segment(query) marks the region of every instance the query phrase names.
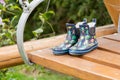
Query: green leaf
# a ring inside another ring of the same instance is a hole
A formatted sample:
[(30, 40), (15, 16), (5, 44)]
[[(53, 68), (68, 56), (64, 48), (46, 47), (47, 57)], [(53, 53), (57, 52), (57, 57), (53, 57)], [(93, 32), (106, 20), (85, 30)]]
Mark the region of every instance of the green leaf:
[(13, 5), (9, 8), (12, 10), (20, 10), (21, 12), (21, 8), (19, 6), (15, 5), (13, 7)]
[(43, 33), (43, 29), (41, 28), (38, 29), (32, 32), (34, 35), (34, 36), (38, 37), (38, 33), (39, 34)]
[(41, 14), (39, 17), (43, 24), (44, 22), (45, 24), (45, 20), (43, 16)]
[(14, 16), (11, 21), (11, 26), (15, 26), (15, 24), (17, 16)]
[(3, 6), (0, 2), (0, 9), (4, 8), (3, 7)]
[(7, 19), (2, 19), (3, 22), (10, 22), (9, 18), (5, 18)]
[(52, 16), (55, 15), (54, 11), (50, 11), (40, 14), (40, 16), (39, 17), (42, 22), (49, 21), (47, 20), (51, 19)]

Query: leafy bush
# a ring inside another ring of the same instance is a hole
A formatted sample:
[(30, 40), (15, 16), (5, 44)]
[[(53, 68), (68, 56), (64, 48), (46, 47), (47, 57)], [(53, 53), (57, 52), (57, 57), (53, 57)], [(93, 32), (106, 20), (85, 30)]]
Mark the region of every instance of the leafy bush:
[(2, 17), (1, 21), (0, 22), (1, 22), (0, 27), (0, 34), (1, 32), (0, 37), (0, 46), (11, 45), (11, 44), (15, 44), (15, 35), (16, 31), (15, 33), (16, 27), (16, 23), (17, 25), (21, 12), (22, 14), (22, 11), (18, 4), (17, 5), (15, 1), (11, 1), (7, 0), (6, 1), (3, 6), (3, 4), (0, 4), (0, 17), (1, 15), (0, 19)]
[(101, 25), (111, 24), (112, 22), (108, 13), (103, 2), (103, 0), (76, 0), (78, 1), (74, 0), (52, 0), (51, 2), (50, 9), (53, 9), (54, 10), (56, 15), (55, 16), (52, 20), (55, 22), (51, 22), (55, 25), (54, 29), (55, 28), (57, 32), (62, 33), (60, 32), (65, 32), (65, 23), (70, 20), (74, 20), (75, 22), (75, 23), (83, 20), (83, 18), (87, 18), (89, 22), (90, 21), (91, 21), (92, 18), (97, 18), (97, 26), (103, 26)]
[[(71, 0), (63, 0), (59, 1), (55, 0), (51, 0), (51, 1), (48, 13), (44, 12), (46, 11), (47, 3), (48, 0), (46, 0), (41, 4), (33, 11), (28, 20), (26, 25), (25, 34), (25, 40), (28, 40), (32, 38), (42, 38), (48, 36), (52, 36), (56, 34), (64, 33), (66, 29), (65, 28), (65, 23), (70, 20), (72, 20), (76, 22), (82, 21), (84, 19), (82, 18), (87, 18), (89, 22), (92, 18), (97, 18), (97, 20), (98, 26), (99, 26), (112, 23), (109, 15), (104, 5), (103, 0), (97, 1), (99, 0), (90, 1), (92, 0), (77, 0), (79, 1)], [(5, 0), (6, 4), (5, 6), (0, 5), (1, 13), (2, 18), (6, 20), (5, 21), (3, 20), (5, 23), (5, 24), (9, 26), (9, 31), (12, 27), (12, 29), (16, 29), (16, 26), (18, 22), (20, 16), (22, 12), (22, 10), (19, 4), (18, 5), (18, 0)], [(43, 18), (45, 21), (44, 26), (43, 23)], [(12, 42), (7, 42), (10, 43), (14, 43)], [(50, 26), (52, 25), (53, 27)], [(11, 39), (14, 40), (16, 39)], [(55, 32), (54, 30), (55, 28)], [(53, 34), (50, 34), (51, 33)]]

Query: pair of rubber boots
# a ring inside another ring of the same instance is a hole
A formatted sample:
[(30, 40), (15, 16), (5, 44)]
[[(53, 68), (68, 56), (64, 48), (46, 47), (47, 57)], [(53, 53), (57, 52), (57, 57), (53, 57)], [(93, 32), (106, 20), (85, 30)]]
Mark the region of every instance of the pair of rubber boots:
[(66, 23), (67, 30), (67, 34), (66, 39), (64, 43), (58, 46), (57, 46), (52, 49), (54, 54), (56, 55), (60, 55), (69, 53), (71, 55), (84, 55), (84, 54), (89, 52), (97, 48), (98, 47), (98, 43), (96, 39), (96, 19), (93, 19), (92, 22), (88, 23), (87, 22), (86, 18), (83, 22), (80, 22), (75, 25), (76, 24)]

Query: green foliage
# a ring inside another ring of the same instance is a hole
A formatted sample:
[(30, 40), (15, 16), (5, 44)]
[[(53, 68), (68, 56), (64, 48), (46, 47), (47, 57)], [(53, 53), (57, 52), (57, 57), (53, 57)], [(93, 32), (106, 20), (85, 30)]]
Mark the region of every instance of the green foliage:
[[(65, 23), (69, 21), (70, 20), (74, 20), (75, 22), (75, 23), (83, 20), (83, 18), (87, 18), (89, 22), (93, 18), (97, 18), (97, 22), (98, 26), (99, 26), (112, 23), (109, 15), (104, 5), (103, 0), (97, 1), (99, 0), (90, 1), (92, 0), (77, 0), (79, 1), (71, 0), (63, 0), (59, 1), (55, 0), (51, 0), (50, 6), (49, 9), (51, 11), (46, 12), (46, 9), (48, 0), (46, 0), (41, 4), (33, 11), (28, 20), (26, 25), (25, 34), (25, 40), (28, 40), (34, 38), (41, 38), (45, 37), (54, 36), (56, 32), (56, 34), (64, 33), (66, 29), (65, 28)], [(12, 27), (14, 30), (18, 22), (20, 16), (22, 12), (22, 10), (19, 4), (18, 5), (18, 0), (5, 0), (6, 2), (6, 6), (4, 6), (0, 5), (0, 8), (2, 12), (2, 18), (4, 19), (8, 19), (7, 25), (12, 26)]]
[(52, 18), (53, 14), (54, 15), (56, 14), (52, 11), (47, 11), (49, 12), (41, 13), (39, 17), (42, 22), (45, 23), (45, 21), (47, 21)]
[[(41, 27), (36, 30), (33, 31), (33, 33), (36, 38), (40, 38), (42, 33), (43, 33), (45, 26), (48, 25), (47, 27), (50, 27), (53, 33), (52, 36), (56, 35), (55, 34), (55, 32), (51, 24), (50, 22), (49, 24), (49, 19), (51, 19), (53, 15), (54, 15), (56, 14), (52, 11), (48, 11), (44, 13), (40, 13), (39, 18), (40, 19), (42, 23)], [(51, 35), (49, 34), (48, 34), (49, 36)]]
[(51, 2), (50, 9), (54, 9), (56, 15), (55, 16), (52, 20), (54, 20), (53, 23), (53, 24), (58, 27), (53, 27), (57, 30), (55, 31), (59, 33), (65, 32), (65, 23), (70, 20), (74, 20), (75, 22), (75, 23), (83, 20), (83, 18), (87, 18), (89, 22), (90, 20), (91, 22), (92, 18), (96, 18), (97, 20), (97, 26), (103, 26), (101, 25), (111, 24), (112, 22), (108, 13), (103, 2), (103, 0), (76, 0), (78, 1), (74, 0), (52, 0)]
[(47, 69), (43, 68), (45, 67), (41, 67), (38, 65), (30, 66), (23, 65), (19, 66), (7, 69), (1, 70), (0, 71), (0, 80), (74, 80), (72, 79), (76, 80), (78, 80), (72, 77), (57, 73)]
[(0, 6), (0, 11), (1, 9), (0, 14), (1, 18), (2, 16), (2, 20), (3, 24), (1, 25), (0, 26), (0, 34), (1, 32), (0, 37), (0, 46), (10, 45), (15, 44), (16, 41), (15, 40), (16, 26), (18, 22), (20, 14), (22, 13), (22, 10), (21, 9), (15, 0), (12, 1), (6, 0), (6, 4), (4, 7), (1, 3)]
[(1, 32), (0, 37), (0, 46), (10, 45), (15, 44), (15, 30), (11, 28), (10, 30), (9, 27), (9, 26), (4, 24), (4, 26), (1, 26), (0, 29), (0, 34)]

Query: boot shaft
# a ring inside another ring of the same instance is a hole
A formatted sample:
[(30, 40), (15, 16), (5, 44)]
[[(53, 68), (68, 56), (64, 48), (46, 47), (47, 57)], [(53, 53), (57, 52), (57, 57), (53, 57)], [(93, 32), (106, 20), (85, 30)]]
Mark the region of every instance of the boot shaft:
[(90, 38), (89, 37), (90, 42), (95, 42), (96, 40), (96, 19), (93, 19), (91, 23), (88, 23), (89, 28), (88, 32), (89, 30), (89, 34)]
[(83, 25), (79, 25), (80, 36), (84, 36), (84, 39), (86, 36), (87, 39), (94, 38), (95, 38), (96, 34), (96, 19), (93, 19), (92, 22), (88, 23), (84, 23)]
[(67, 35), (66, 39), (70, 41), (73, 40), (78, 40), (76, 39), (80, 36), (78, 36), (78, 32), (75, 26), (75, 24), (67, 23), (66, 24), (67, 31)]

